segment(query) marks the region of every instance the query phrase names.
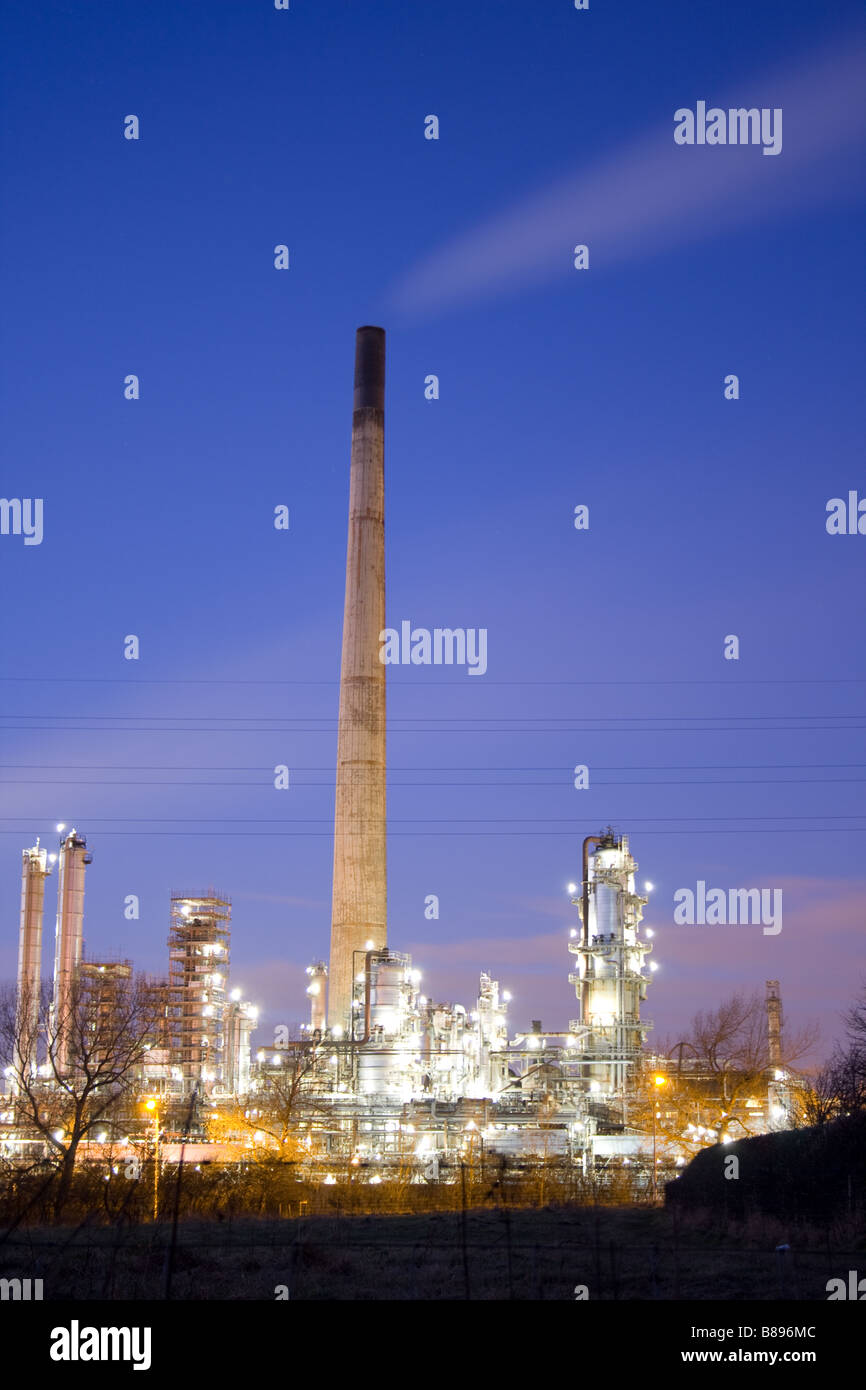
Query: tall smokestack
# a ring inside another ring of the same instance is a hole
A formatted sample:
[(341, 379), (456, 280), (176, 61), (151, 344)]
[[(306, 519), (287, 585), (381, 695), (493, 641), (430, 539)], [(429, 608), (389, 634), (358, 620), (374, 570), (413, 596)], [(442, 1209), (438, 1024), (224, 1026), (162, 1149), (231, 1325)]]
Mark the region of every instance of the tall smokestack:
[(338, 735), (333, 886), (328, 1013), (329, 1027), (349, 1027), (355, 966), (362, 963), (365, 948), (383, 949), (387, 942), (386, 909), (386, 708), (385, 665), (379, 660), (380, 634), (385, 626), (384, 527), (384, 424), (385, 332), (380, 327), (359, 327), (356, 337), (349, 516)]
[(52, 1031), (54, 1035), (54, 1062), (56, 1072), (65, 1073), (69, 1060), (70, 1029), (76, 979), (83, 952), (83, 926), (85, 879), (86, 867), (93, 858), (87, 850), (86, 840), (73, 829), (61, 842), (58, 878), (58, 906), (56, 924)]
[(35, 1071), (37, 1034), (40, 1006), (41, 969), (45, 879), (51, 872), (46, 851), (39, 848), (38, 839), (35, 847), (23, 851), (19, 944), (18, 979), (18, 1032), (19, 1056), (16, 1060), (24, 1072)]

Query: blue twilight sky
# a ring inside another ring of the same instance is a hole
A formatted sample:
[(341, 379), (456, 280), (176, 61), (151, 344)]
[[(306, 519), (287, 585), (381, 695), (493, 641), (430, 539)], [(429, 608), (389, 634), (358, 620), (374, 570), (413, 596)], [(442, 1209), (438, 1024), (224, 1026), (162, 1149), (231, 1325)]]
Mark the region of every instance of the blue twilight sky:
[[(389, 673), (389, 938), (413, 953), (431, 995), (469, 1000), (485, 967), (514, 992), (513, 1022), (563, 1026), (577, 1013), (566, 948), (582, 837), (613, 821), (656, 886), (646, 920), (658, 930), (648, 1011), (658, 1037), (678, 1038), (695, 1009), (778, 977), (790, 1021), (821, 1019), (825, 1050), (864, 971), (864, 536), (826, 534), (827, 500), (866, 490), (863, 462), (864, 23), (860, 4), (770, 0), (572, 5), (571, 0), (293, 1), (287, 13), (266, 0), (6, 1), (2, 23), (2, 496), (44, 499), (43, 543), (0, 534), (0, 815), (0, 977), (15, 975), (20, 851), (61, 820), (85, 833), (92, 851), (85, 919), (88, 954), (122, 952), (153, 973), (166, 968), (169, 894), (217, 888), (233, 898), (233, 981), (264, 1007), (267, 1025), (304, 1018), (303, 966), (328, 952), (337, 689), (344, 576), (354, 328), (367, 322), (387, 328), (386, 518), (389, 622), (488, 629), (488, 672), (402, 667)], [(698, 103), (783, 109), (783, 149), (675, 145), (674, 111)], [(673, 893), (696, 885), (782, 888), (784, 928), (673, 926)], [(292, 768), (291, 790), (274, 790), (272, 768)], [(141, 919), (124, 921), (123, 898), (140, 895)], [(590, 766), (590, 790), (572, 788), (575, 764)], [(140, 661), (123, 660), (125, 635), (140, 637)], [(723, 399), (726, 374), (740, 376), (740, 400)], [(574, 245), (590, 246), (589, 270), (573, 268)], [(276, 505), (290, 507), (290, 531), (273, 529)], [(723, 659), (726, 635), (740, 637), (740, 660)], [(128, 373), (140, 377), (140, 400), (123, 399)], [(424, 400), (427, 374), (439, 375), (440, 400)], [(139, 116), (140, 139), (123, 139), (126, 115)], [(440, 897), (439, 920), (424, 920), (426, 895)], [(428, 114), (440, 117), (439, 141), (423, 138)], [(274, 269), (277, 244), (289, 245), (290, 269)], [(589, 530), (574, 530), (576, 505), (589, 506)]]

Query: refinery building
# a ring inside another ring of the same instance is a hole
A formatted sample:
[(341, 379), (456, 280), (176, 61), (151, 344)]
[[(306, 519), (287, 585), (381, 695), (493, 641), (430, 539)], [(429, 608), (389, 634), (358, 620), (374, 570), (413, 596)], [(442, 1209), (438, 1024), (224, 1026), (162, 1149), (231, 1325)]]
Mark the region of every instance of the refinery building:
[[(386, 667), (380, 659), (381, 635), (386, 626), (384, 499), (385, 334), (379, 327), (357, 330), (352, 424), (347, 555), (337, 753), (330, 955), (307, 967), (309, 1018), (297, 1037), (256, 1045), (257, 1008), (230, 986), (231, 903), (222, 893), (171, 896), (168, 978), (151, 982), (162, 1021), (141, 1078), (141, 1089), (170, 1099), (239, 1097), (253, 1109), (280, 1073), (298, 1075), (304, 1104), (295, 1110), (309, 1150), (327, 1158), (351, 1153), (382, 1162), (409, 1156), (429, 1178), (458, 1153), (568, 1158), (586, 1170), (646, 1152), (646, 1124), (636, 1124), (633, 1098), (645, 1092), (648, 1022), (641, 1013), (652, 971), (652, 932), (641, 924), (647, 899), (635, 890), (636, 865), (627, 836), (608, 826), (583, 840), (579, 882), (572, 885), (575, 921), (563, 950), (563, 975), (574, 988), (573, 1019), (554, 1032), (533, 1021), (527, 1031), (514, 1030), (508, 1018), (509, 996), (492, 973), (481, 974), (476, 997), (466, 1004), (431, 998), (415, 961), (389, 943), (387, 915)], [(56, 857), (37, 845), (23, 852), (18, 981), (21, 1007), (32, 1008), (40, 986), (45, 883), (57, 862), (57, 909), (52, 1006), (60, 1019), (74, 979), (117, 976), (130, 963), (85, 960), (83, 944), (85, 872), (91, 858), (82, 834), (64, 833)], [(778, 988), (767, 1013), (778, 1039)], [(776, 1110), (785, 1074), (777, 1067), (773, 1079)]]

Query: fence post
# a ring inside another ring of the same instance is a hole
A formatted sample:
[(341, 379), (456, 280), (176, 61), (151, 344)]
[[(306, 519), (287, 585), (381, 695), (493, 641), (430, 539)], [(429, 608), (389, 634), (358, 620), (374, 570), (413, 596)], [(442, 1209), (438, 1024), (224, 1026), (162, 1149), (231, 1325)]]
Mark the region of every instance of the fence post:
[(465, 1299), (470, 1301), (471, 1297), (467, 1242), (467, 1201), (466, 1186), (465, 1163), (461, 1161), (461, 1190), (462, 1204), (461, 1227), (462, 1252), (465, 1292)]

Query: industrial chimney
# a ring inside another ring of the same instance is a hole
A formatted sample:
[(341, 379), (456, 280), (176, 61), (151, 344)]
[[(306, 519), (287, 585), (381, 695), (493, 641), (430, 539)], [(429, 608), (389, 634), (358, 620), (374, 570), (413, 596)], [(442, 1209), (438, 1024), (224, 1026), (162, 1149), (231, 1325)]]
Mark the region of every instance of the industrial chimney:
[(91, 862), (93, 856), (87, 851), (86, 840), (73, 829), (61, 842), (59, 860), (58, 885), (58, 906), (56, 924), (54, 982), (51, 1031), (54, 1036), (54, 1063), (56, 1071), (62, 1074), (67, 1070), (75, 982), (83, 953), (83, 926), (85, 879), (86, 866)]
[(380, 634), (385, 626), (384, 527), (384, 414), (385, 332), (380, 327), (360, 327), (356, 334), (349, 515), (338, 734), (332, 914), (329, 980), (328, 1019), (329, 1027), (349, 1027), (354, 975), (363, 964), (366, 949), (384, 950), (387, 942), (386, 911), (386, 709), (385, 666), (380, 660)]
[(15, 1060), (24, 1072), (32, 1072), (36, 1066), (36, 1050), (40, 1004), (42, 945), (45, 881), (51, 870), (46, 850), (40, 848), (38, 839), (36, 845), (23, 851), (20, 917), (17, 1003), (19, 1057)]

